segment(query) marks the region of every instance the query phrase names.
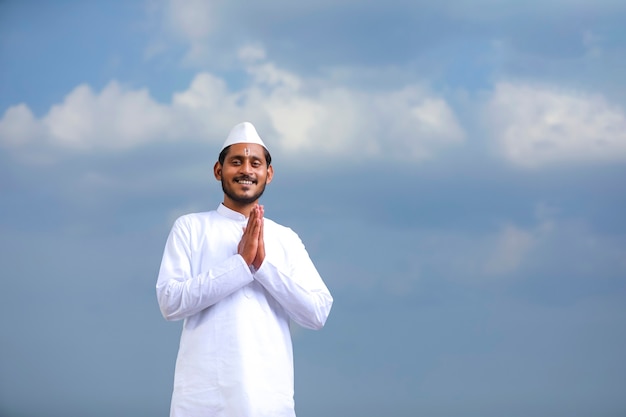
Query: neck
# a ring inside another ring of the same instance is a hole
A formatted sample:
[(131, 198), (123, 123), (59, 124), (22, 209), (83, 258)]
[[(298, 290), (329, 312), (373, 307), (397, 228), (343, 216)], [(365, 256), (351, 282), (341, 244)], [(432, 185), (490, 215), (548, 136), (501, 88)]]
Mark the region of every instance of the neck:
[(248, 204), (244, 204), (235, 202), (227, 198), (224, 198), (223, 205), (228, 208), (232, 210), (240, 213), (246, 217), (249, 217), (250, 213), (252, 209), (258, 202), (258, 200)]

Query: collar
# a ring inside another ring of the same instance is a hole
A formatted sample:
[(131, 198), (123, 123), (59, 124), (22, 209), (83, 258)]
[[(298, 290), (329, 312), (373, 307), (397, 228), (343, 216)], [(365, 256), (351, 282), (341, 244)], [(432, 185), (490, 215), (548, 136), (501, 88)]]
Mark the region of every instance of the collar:
[(247, 220), (247, 217), (246, 217), (242, 214), (227, 207), (222, 203), (220, 203), (217, 209), (217, 212), (221, 215), (232, 220), (239, 221), (243, 221)]

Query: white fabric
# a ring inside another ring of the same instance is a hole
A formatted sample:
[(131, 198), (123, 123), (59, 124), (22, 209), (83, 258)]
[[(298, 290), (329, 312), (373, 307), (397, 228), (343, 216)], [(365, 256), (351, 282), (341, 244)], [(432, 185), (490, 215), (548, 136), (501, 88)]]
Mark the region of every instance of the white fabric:
[(258, 134), (255, 128), (252, 123), (248, 122), (244, 122), (239, 124), (232, 128), (228, 136), (223, 145), (221, 151), (228, 146), (239, 143), (251, 143), (258, 144), (262, 146), (267, 149), (264, 143)]
[(156, 287), (158, 301), (163, 316), (168, 320), (184, 320), (176, 366), (170, 417), (294, 417), (292, 347), (289, 324), (290, 318), (305, 328), (316, 329), (323, 327), (330, 311), (333, 300), (298, 236), (291, 230), (268, 219), (264, 220), (265, 259), (258, 271), (253, 272), (236, 251), (247, 219), (239, 213), (220, 205), (216, 211), (184, 215), (175, 221), (166, 244)]

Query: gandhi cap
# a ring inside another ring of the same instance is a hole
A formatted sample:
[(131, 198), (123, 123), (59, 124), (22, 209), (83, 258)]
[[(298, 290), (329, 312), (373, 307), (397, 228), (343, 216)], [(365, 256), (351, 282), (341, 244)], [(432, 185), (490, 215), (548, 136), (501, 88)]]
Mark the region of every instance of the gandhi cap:
[(258, 144), (262, 146), (267, 149), (266, 145), (264, 143), (261, 139), (252, 123), (248, 122), (243, 122), (233, 127), (223, 145), (221, 150), (224, 150), (225, 148), (234, 144), (243, 143), (251, 143)]

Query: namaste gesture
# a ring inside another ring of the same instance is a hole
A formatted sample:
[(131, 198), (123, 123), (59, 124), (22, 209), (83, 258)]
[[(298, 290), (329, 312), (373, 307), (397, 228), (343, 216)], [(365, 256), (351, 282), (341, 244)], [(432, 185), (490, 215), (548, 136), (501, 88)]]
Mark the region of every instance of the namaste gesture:
[(255, 204), (250, 212), (247, 225), (243, 229), (243, 234), (238, 246), (238, 252), (243, 258), (247, 264), (258, 270), (263, 262), (265, 257), (265, 251), (263, 233), (263, 227), (264, 207), (261, 205)]

